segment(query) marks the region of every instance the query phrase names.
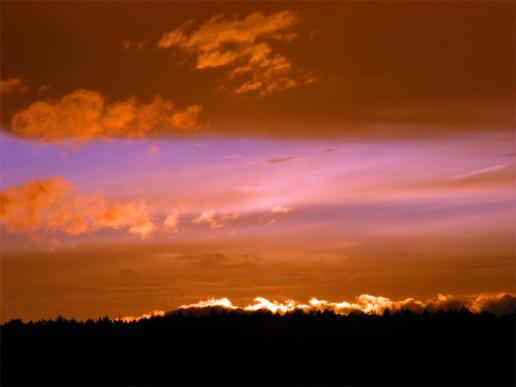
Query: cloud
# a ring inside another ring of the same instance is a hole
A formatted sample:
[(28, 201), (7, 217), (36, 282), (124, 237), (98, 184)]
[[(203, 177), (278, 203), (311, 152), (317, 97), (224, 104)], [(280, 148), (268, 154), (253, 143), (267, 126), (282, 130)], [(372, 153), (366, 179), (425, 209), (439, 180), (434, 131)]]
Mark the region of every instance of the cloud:
[(218, 229), (222, 228), (226, 226), (228, 222), (234, 220), (239, 216), (236, 214), (230, 214), (226, 213), (222, 214), (218, 214), (214, 211), (203, 211), (200, 215), (192, 220), (192, 223), (198, 225), (206, 224), (212, 229)]
[(115, 317), (114, 321), (120, 321), (126, 323), (139, 321), (143, 319), (149, 319), (155, 317), (161, 317), (165, 315), (165, 311), (161, 310), (154, 310), (150, 312), (143, 314), (139, 316), (127, 316), (116, 318)]
[(287, 162), (298, 158), (294, 156), (289, 156), (287, 157), (280, 157), (270, 158), (265, 161), (270, 164), (277, 164)]
[(109, 201), (100, 195), (77, 195), (73, 193), (74, 186), (61, 177), (52, 177), (28, 182), (18, 187), (10, 188), (0, 193), (0, 221), (9, 232), (33, 232), (37, 231), (52, 232), (60, 232), (71, 235), (77, 235), (95, 231), (103, 228), (124, 229), (143, 238), (147, 237), (157, 228), (150, 215), (151, 209), (143, 200), (117, 203)]
[(292, 208), (279, 206), (275, 206), (272, 210), (272, 213), (275, 214), (287, 214), (291, 212), (292, 210)]
[(166, 231), (168, 231), (176, 233), (182, 230), (179, 226), (179, 218), (181, 214), (185, 211), (184, 207), (179, 207), (170, 211), (167, 215), (164, 221), (164, 227)]
[(273, 225), (277, 223), (279, 221), (277, 217), (279, 215), (285, 215), (291, 212), (292, 208), (288, 207), (284, 207), (280, 205), (278, 205), (272, 208), (270, 213), (266, 213), (262, 215), (262, 221), (264, 221), (267, 226)]
[(337, 314), (346, 315), (353, 313), (382, 314), (388, 309), (395, 312), (403, 310), (407, 310), (417, 313), (422, 313), (425, 309), (431, 312), (457, 310), (465, 308), (474, 313), (485, 311), (491, 312), (498, 315), (509, 314), (516, 310), (516, 296), (506, 293), (502, 293), (493, 296), (483, 295), (473, 297), (459, 298), (449, 295), (439, 295), (434, 299), (422, 301), (411, 298), (395, 301), (385, 297), (365, 294), (356, 297), (354, 302), (343, 301), (339, 302), (332, 302), (311, 298), (307, 305), (293, 300), (278, 301), (274, 300), (271, 301), (262, 297), (256, 297), (253, 304), (243, 307), (233, 305), (229, 299), (225, 298), (218, 300), (212, 299), (194, 304), (180, 306), (179, 309), (221, 307), (228, 305), (227, 309), (250, 311), (267, 310), (273, 313), (283, 314), (299, 310), (306, 312), (316, 312), (331, 311)]
[(202, 109), (197, 105), (189, 106), (183, 110), (176, 109), (173, 103), (156, 96), (150, 103), (144, 104), (139, 103), (134, 97), (119, 101), (108, 103), (103, 95), (95, 91), (80, 89), (74, 91), (57, 101), (38, 101), (33, 103), (25, 109), (14, 114), (11, 123), (11, 131), (16, 134), (25, 137), (35, 138), (45, 142), (71, 140), (83, 141), (93, 139), (120, 138), (140, 138), (160, 134), (174, 134), (196, 130), (199, 126), (199, 116)]
[(28, 91), (29, 87), (28, 87), (23, 79), (19, 78), (10, 78), (6, 79), (0, 79), (0, 95), (3, 95), (22, 94)]
[(272, 41), (289, 42), (298, 35), (291, 30), (299, 21), (297, 13), (289, 11), (282, 11), (268, 15), (258, 12), (253, 13), (241, 18), (237, 16), (226, 18), (222, 15), (216, 15), (195, 29), (196, 21), (188, 21), (178, 28), (163, 35), (157, 45), (161, 48), (175, 48), (195, 57), (197, 70), (223, 67), (228, 70), (226, 81), (234, 81), (233, 93), (240, 94), (256, 92), (263, 96), (281, 90), (297, 86), (300, 82), (305, 84), (305, 78), (295, 73), (289, 60), (284, 56), (274, 52), (269, 43), (263, 40)]
[(472, 311), (476, 312), (487, 311), (499, 315), (508, 314), (516, 310), (516, 299), (513, 295), (506, 293), (501, 293), (496, 295), (481, 295), (475, 298), (469, 307)]
[(180, 306), (178, 309), (184, 309), (205, 308), (222, 307), (224, 308), (233, 310), (238, 308), (234, 306), (228, 298), (222, 298), (218, 299), (214, 298), (210, 298), (210, 299), (203, 301), (201, 301), (197, 303), (185, 305)]

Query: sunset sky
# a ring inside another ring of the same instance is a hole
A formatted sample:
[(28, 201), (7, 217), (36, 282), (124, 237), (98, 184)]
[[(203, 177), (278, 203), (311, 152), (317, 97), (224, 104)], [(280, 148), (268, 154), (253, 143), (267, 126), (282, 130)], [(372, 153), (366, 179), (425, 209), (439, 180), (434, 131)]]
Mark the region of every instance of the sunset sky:
[(1, 121), (0, 144), (1, 320), (51, 318), (59, 314), (77, 318), (138, 315), (154, 310), (168, 310), (205, 299), (228, 297), (236, 304), (248, 305), (256, 297), (280, 300), (352, 300), (364, 293), (398, 299), (429, 299), (438, 295), (475, 296), (515, 292), (515, 155), (514, 132), (515, 5), (513, 1), (355, 2), (1, 2)]

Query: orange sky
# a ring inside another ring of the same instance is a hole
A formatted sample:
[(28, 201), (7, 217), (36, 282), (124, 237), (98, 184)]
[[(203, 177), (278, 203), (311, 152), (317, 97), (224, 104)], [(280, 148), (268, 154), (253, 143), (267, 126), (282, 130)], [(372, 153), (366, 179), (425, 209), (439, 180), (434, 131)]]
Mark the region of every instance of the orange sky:
[(338, 301), (368, 293), (397, 299), (434, 297), (439, 294), (469, 295), (515, 293), (514, 231), (514, 10), (514, 2), (192, 2), (1, 2), (0, 168), (1, 318), (39, 319), (61, 314), (80, 318), (142, 314), (155, 309), (164, 310), (211, 297), (229, 297), (237, 304), (246, 304), (256, 297), (304, 300), (314, 297)]

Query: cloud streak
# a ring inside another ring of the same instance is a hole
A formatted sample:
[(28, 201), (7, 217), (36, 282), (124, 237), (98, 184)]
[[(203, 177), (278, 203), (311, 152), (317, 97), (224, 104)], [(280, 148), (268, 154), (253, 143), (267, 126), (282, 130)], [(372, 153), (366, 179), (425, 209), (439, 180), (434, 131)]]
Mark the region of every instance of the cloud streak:
[(473, 171), (468, 173), (457, 175), (452, 177), (453, 179), (460, 180), (475, 177), (481, 175), (489, 174), (492, 173), (497, 172), (504, 169), (507, 165), (505, 164), (500, 164), (502, 165), (497, 165), (490, 167), (488, 167)]
[(297, 159), (297, 157), (293, 156), (289, 156), (287, 157), (278, 157), (270, 158), (265, 161), (270, 164), (277, 164), (286, 162), (291, 161)]
[(189, 106), (182, 110), (176, 109), (173, 103), (158, 96), (148, 103), (140, 103), (133, 97), (123, 100), (109, 103), (103, 95), (98, 92), (82, 89), (78, 89), (56, 101), (42, 100), (33, 103), (25, 109), (14, 114), (11, 123), (11, 132), (23, 137), (34, 138), (44, 142), (56, 142), (69, 140), (84, 141), (94, 139), (121, 138), (141, 138), (155, 135), (174, 134), (189, 132), (199, 128), (199, 118), (202, 108), (198, 105)]

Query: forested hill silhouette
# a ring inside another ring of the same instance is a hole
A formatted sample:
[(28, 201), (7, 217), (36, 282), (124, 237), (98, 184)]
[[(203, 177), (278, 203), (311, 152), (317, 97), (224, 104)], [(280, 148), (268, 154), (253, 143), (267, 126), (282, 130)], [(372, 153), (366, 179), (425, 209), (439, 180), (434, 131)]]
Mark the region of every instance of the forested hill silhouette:
[(248, 313), (211, 309), (201, 315), (193, 313), (170, 313), (164, 316), (130, 322), (114, 321), (107, 318), (82, 322), (60, 318), (54, 320), (24, 323), (17, 319), (1, 325), (1, 385), (515, 385), (515, 314), (500, 316), (485, 312), (474, 314), (466, 310), (417, 314), (407, 311), (377, 315), (355, 313), (345, 316), (326, 311), (305, 313), (300, 311), (279, 315), (264, 311)]

